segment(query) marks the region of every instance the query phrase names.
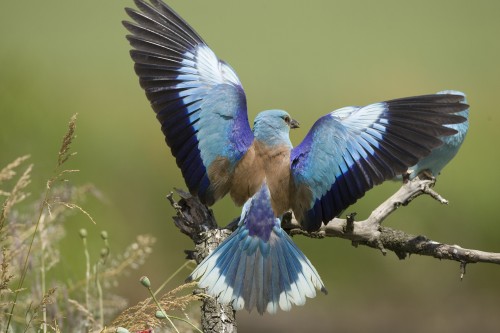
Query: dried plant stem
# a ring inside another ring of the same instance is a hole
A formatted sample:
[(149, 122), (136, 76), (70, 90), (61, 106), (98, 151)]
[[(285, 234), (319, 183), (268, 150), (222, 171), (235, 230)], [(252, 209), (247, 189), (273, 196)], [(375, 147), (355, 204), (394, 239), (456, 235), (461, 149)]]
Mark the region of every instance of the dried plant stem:
[[(171, 281), (174, 277), (190, 263), (190, 261), (187, 261), (183, 264), (172, 274), (160, 285), (153, 294), (155, 296)], [(142, 310), (144, 310), (150, 302), (153, 299), (151, 298), (147, 300), (146, 300), (143, 305), (141, 309)]]
[(98, 294), (99, 306), (99, 319), (100, 327), (103, 328), (104, 326), (104, 317), (103, 294), (102, 287), (100, 283), (99, 276), (99, 265), (100, 263), (98, 262), (95, 267), (96, 267), (95, 275), (96, 281), (96, 285)]
[(98, 293), (99, 304), (100, 324), (101, 328), (105, 327), (104, 326), (104, 315), (103, 296), (102, 287), (100, 281), (99, 271), (100, 265), (104, 266), (106, 262), (109, 255), (110, 249), (108, 241), (108, 234), (105, 230), (101, 232), (101, 237), (104, 243), (104, 248), (101, 249), (101, 259), (97, 262), (95, 275), (96, 281), (96, 285)]
[[(153, 299), (173, 278), (174, 277), (188, 265), (192, 262), (191, 261), (187, 261), (182, 265), (172, 274), (160, 285), (152, 295)], [(177, 320), (182, 321), (188, 324), (198, 331), (198, 332), (203, 333), (200, 329), (188, 320), (179, 317), (173, 316), (169, 316), (169, 317)], [(144, 306), (145, 306), (150, 302), (146, 302)], [(158, 301), (156, 304), (159, 306)]]
[[(70, 157), (74, 155), (69, 152), (74, 135), (76, 126), (76, 113), (70, 120), (68, 130), (64, 135), (62, 144), (58, 156), (58, 162), (53, 173), (55, 176), (48, 180), (46, 188), (38, 212), (34, 230), (30, 242), (27, 253), (26, 253), (20, 279), (15, 293), (14, 298), (8, 318), (7, 324), (5, 329), (5, 333), (8, 333), (10, 325), (19, 294), (22, 289), (27, 274), (28, 264), (35, 238), (38, 233), (43, 213), (47, 205), (48, 208), (48, 200), (51, 189), (51, 184), (61, 176), (61, 167)], [(4, 219), (10, 207), (5, 205), (4, 206), (1, 213), (0, 222), (0, 227), (3, 227)], [(30, 170), (31, 172), (32, 165), (30, 165), (27, 170), (18, 183), (19, 184), (23, 178), (28, 177)], [(15, 203), (19, 199), (14, 198), (11, 204)], [(15, 194), (17, 184), (13, 191)], [(46, 325), (43, 327), (45, 328), (44, 333), (46, 330)]]
[[(41, 279), (42, 295), (46, 295), (46, 280), (45, 257), (45, 243), (43, 235), (43, 230), (45, 218), (46, 214), (43, 214), (41, 219), (40, 222), (40, 231), (39, 236), (40, 234), (41, 250)], [(47, 310), (46, 305), (43, 301), (42, 304), (42, 318), (43, 320), (42, 325), (43, 333), (47, 333)]]
[[(28, 318), (30, 319), (26, 322), (23, 333), (26, 333), (31, 325), (32, 322), (34, 318), (35, 313), (34, 315), (34, 313)], [(32, 310), (32, 304), (30, 304), (27, 310), (27, 313)]]
[(176, 332), (179, 333), (178, 329), (177, 328), (171, 320), (170, 318), (163, 309), (153, 292), (150, 286), (147, 287), (147, 288), (151, 296), (158, 308), (164, 316), (169, 322)]
[(1, 183), (6, 180), (8, 180), (15, 176), (16, 172), (14, 170), (23, 162), (30, 158), (30, 155), (26, 155), (19, 157), (1, 170), (0, 171), (0, 183)]
[(196, 326), (188, 320), (185, 319), (180, 317), (170, 315), (169, 317), (173, 319), (174, 319), (184, 322), (188, 324), (198, 331), (198, 332), (203, 333), (203, 331), (202, 331)]
[(156, 296), (171, 280), (182, 270), (188, 265), (192, 262), (191, 261), (187, 261), (182, 265), (172, 274), (158, 287), (154, 293), (154, 296)]
[[(91, 272), (90, 274), (90, 257), (87, 244), (86, 237), (82, 237), (83, 244), (85, 257), (86, 265), (86, 270), (85, 275), (86, 273), (85, 282), (85, 304), (86, 308), (90, 311), (90, 294), (89, 289)], [(88, 318), (87, 317), (87, 321), (90, 322)]]
[(42, 216), (48, 197), (49, 197), (50, 187), (47, 187), (42, 201), (39, 210), (38, 215), (35, 226), (35, 229), (31, 238), (30, 244), (27, 251), (24, 262), (20, 279), (16, 290), (14, 295), (14, 299), (11, 308), (10, 312), (8, 315), (8, 319), (5, 331), (5, 333), (9, 333), (9, 328), (14, 311), (19, 293), (22, 289), (27, 272), (29, 259), (35, 238), (37, 234)]
[[(131, 255), (124, 260), (120, 260), (116, 266), (112, 266), (106, 270), (101, 273), (101, 280), (105, 280), (115, 278), (121, 274), (129, 268), (131, 264), (141, 259), (138, 251), (132, 251)], [(74, 282), (68, 289), (68, 292), (72, 293), (73, 292), (84, 286), (86, 282), (85, 279)], [(150, 242), (154, 242), (154, 238), (150, 237), (147, 241)], [(145, 237), (145, 235), (139, 235), (138, 238)], [(150, 246), (144, 244), (140, 246)], [(91, 278), (95, 278), (92, 275)]]
[[(33, 164), (30, 164), (27, 168), (23, 174), (19, 179), (12, 190), (8, 195), (8, 197), (5, 201), (0, 212), (0, 231), (2, 231), (7, 217), (13, 205), (27, 197), (27, 194), (22, 193), (22, 189), (29, 185), (30, 181), (30, 177), (31, 171), (33, 167)], [(4, 170), (1, 171), (4, 172)]]

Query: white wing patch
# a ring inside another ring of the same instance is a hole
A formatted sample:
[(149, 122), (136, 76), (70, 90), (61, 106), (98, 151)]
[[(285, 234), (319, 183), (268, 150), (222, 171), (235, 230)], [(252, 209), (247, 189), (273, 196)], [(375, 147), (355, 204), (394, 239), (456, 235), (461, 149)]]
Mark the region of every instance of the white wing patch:
[(218, 84), (229, 83), (233, 85), (241, 85), (241, 84), (234, 70), (227, 64), (219, 60), (213, 51), (207, 45), (199, 44), (195, 50), (195, 57), (196, 61), (194, 64), (192, 60), (187, 60), (192, 58), (192, 53), (187, 51), (184, 55), (184, 60), (182, 61), (182, 65), (192, 68), (194, 65), (202, 82), (205, 81), (211, 84)]
[[(353, 106), (341, 108), (330, 113), (332, 117), (337, 119), (342, 122), (342, 124), (350, 130), (353, 130), (358, 133), (364, 131), (369, 127), (373, 127), (376, 122), (384, 124), (387, 123), (385, 119), (380, 119), (381, 116), (387, 109), (386, 103), (380, 102), (361, 107)], [(379, 126), (375, 129), (385, 131)]]

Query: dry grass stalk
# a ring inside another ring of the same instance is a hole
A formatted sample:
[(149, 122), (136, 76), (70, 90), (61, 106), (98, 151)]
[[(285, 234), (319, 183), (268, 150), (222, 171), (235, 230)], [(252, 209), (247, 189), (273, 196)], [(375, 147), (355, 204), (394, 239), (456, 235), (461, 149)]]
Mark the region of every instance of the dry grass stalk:
[[(131, 269), (138, 269), (152, 252), (155, 238), (148, 235), (141, 235), (122, 253), (116, 255), (112, 252), (105, 233), (100, 233), (104, 243), (100, 258), (90, 258), (94, 267), (89, 290), (85, 293), (85, 279), (77, 283), (61, 282), (54, 279), (46, 280), (52, 274), (45, 274), (58, 265), (62, 254), (59, 249), (59, 243), (65, 235), (64, 226), (69, 216), (75, 211), (80, 211), (95, 224), (94, 220), (89, 212), (82, 208), (81, 202), (90, 194), (102, 200), (101, 195), (91, 184), (77, 187), (69, 185), (65, 177), (79, 170), (64, 169), (63, 165), (77, 153), (71, 153), (71, 146), (75, 137), (76, 115), (71, 118), (59, 151), (53, 177), (48, 180), (46, 190), (35, 203), (19, 205), (28, 195), (25, 188), (30, 184), (33, 165), (29, 165), (10, 189), (0, 188), (0, 197), (4, 196), (5, 200), (1, 208), (0, 223), (0, 332), (74, 332), (78, 331), (97, 332), (111, 331), (104, 327), (104, 323), (115, 317), (117, 312), (125, 308), (126, 304), (123, 298), (110, 292), (109, 288), (117, 285), (119, 279)], [(190, 292), (186, 295), (176, 295), (192, 285), (184, 285), (162, 296), (160, 302), (164, 310), (184, 313), (184, 318), (189, 318), (185, 312), (188, 304), (199, 298)], [(157, 308), (147, 300), (128, 310), (122, 319), (145, 323), (144, 313), (148, 313), (146, 320), (156, 327), (161, 327), (163, 323), (154, 316)], [(30, 156), (21, 156), (0, 170), (0, 186), (17, 177), (18, 169)], [(82, 305), (84, 297), (89, 297), (88, 306)], [(186, 325), (186, 332), (191, 329), (184, 323), (180, 323), (179, 327)], [(33, 300), (41, 299), (38, 305), (34, 306)]]
[[(143, 329), (165, 327), (168, 323), (164, 320), (158, 319), (155, 315), (158, 309), (155, 303), (151, 301), (150, 297), (123, 311), (113, 322), (109, 332), (115, 332), (111, 329), (118, 327), (125, 327), (131, 332), (143, 330)], [(159, 302), (163, 309), (169, 314), (174, 311), (180, 311), (184, 313), (190, 303), (200, 300), (200, 296), (194, 295), (190, 290), (188, 294), (177, 296), (178, 293), (187, 289), (192, 289), (196, 286), (196, 282), (185, 284), (165, 293), (159, 300)], [(188, 321), (190, 317), (184, 314)]]
[(26, 160), (29, 159), (30, 155), (25, 155), (15, 159), (14, 161), (10, 163), (0, 171), (0, 186), (4, 181), (12, 179), (16, 174), (15, 169)]
[(5, 223), (5, 222), (10, 211), (14, 205), (20, 202), (26, 198), (29, 194), (22, 191), (31, 183), (31, 172), (34, 164), (30, 164), (23, 174), (16, 183), (14, 187), (10, 192), (7, 198), (4, 202), (2, 209), (0, 213), (0, 236)]

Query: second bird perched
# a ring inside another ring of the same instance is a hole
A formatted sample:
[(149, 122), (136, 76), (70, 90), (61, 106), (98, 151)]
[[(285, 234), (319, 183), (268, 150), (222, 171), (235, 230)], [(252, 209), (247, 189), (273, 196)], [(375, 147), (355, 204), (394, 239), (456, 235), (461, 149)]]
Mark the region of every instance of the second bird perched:
[(443, 125), (462, 123), (466, 119), (456, 114), (468, 108), (461, 94), (436, 94), (405, 98), (376, 103), (363, 107), (348, 107), (329, 113), (317, 120), (299, 146), (293, 148), (289, 136), (290, 129), (299, 125), (285, 110), (270, 110), (259, 113), (251, 129), (248, 119), (245, 93), (239, 79), (231, 67), (219, 59), (196, 32), (168, 6), (159, 0), (134, 0), (139, 10), (125, 9), (135, 23), (123, 22), (131, 34), (126, 36), (133, 48), (131, 55), (135, 63), (135, 70), (160, 123), (167, 142), (181, 170), (189, 190), (208, 206), (229, 193), (236, 205), (245, 204), (238, 229), (193, 272), (192, 278), (202, 277), (199, 284), (226, 303), (232, 302), (236, 309), (257, 307), (258, 312), (275, 312), (277, 308), (289, 309), (291, 304), (303, 304), (306, 297), (314, 297), (316, 288), (325, 290), (316, 270), (281, 228), (279, 217), (290, 208), (304, 229), (312, 231), (338, 215), (373, 187), (404, 172), (442, 144), (441, 138), (455, 134), (455, 130)]
[[(438, 176), (443, 168), (455, 157), (465, 138), (469, 127), (469, 108), (458, 113), (457, 114), (467, 119), (461, 123), (446, 125), (448, 127), (457, 131), (456, 134), (440, 138), (443, 142), (443, 144), (433, 150), (430, 154), (408, 169), (408, 178), (412, 179), (422, 172), (427, 173), (428, 177), (434, 178)], [(446, 90), (436, 93), (439, 94), (451, 94), (464, 96), (463, 104), (467, 104), (466, 96), (463, 92), (451, 90)], [(403, 177), (398, 176), (398, 179)]]

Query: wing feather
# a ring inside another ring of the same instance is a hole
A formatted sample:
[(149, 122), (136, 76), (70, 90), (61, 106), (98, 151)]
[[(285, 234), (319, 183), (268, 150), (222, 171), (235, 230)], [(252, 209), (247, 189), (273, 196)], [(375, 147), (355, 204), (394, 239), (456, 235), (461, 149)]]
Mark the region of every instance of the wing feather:
[[(248, 123), (246, 100), (245, 93), (235, 72), (224, 62), (219, 60), (198, 34), (181, 18), (163, 2), (156, 0), (149, 1), (134, 0), (138, 10), (127, 8), (126, 12), (134, 22), (122, 22), (130, 33), (127, 38), (133, 49), (130, 52), (139, 81), (156, 114), (167, 143), (176, 159), (178, 165), (191, 192), (198, 195), (203, 202), (210, 205), (226, 193), (230, 187), (226, 182), (230, 182), (232, 178), (220, 179), (209, 179), (220, 174), (231, 174), (237, 164), (253, 141), (253, 134)], [(218, 167), (228, 168), (208, 176), (212, 163), (218, 159), (225, 159), (229, 163), (217, 163)]]

